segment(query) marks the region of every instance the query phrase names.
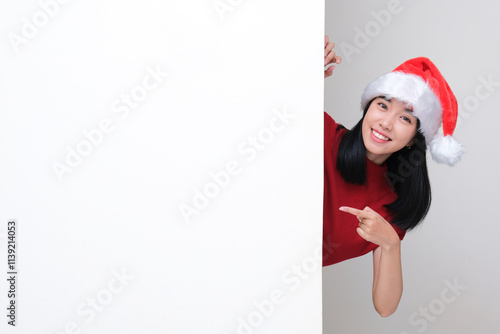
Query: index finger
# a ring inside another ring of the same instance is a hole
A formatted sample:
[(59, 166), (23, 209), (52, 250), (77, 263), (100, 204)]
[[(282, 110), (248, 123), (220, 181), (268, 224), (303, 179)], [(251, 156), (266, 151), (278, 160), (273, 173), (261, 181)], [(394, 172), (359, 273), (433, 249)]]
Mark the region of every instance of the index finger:
[(325, 46), (328, 44), (329, 40), (329, 39), (328, 35), (325, 35)]
[(343, 206), (338, 209), (341, 211), (343, 211), (351, 214), (357, 216), (361, 216), (361, 215), (363, 212), (363, 210), (360, 210), (355, 208), (344, 206)]

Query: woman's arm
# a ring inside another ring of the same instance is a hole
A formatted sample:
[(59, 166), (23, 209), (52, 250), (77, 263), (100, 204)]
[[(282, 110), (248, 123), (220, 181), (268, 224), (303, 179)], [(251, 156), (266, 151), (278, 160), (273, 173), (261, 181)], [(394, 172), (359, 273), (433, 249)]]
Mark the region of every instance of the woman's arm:
[(402, 268), (401, 263), (400, 242), (398, 238), (398, 243), (391, 247), (384, 247), (380, 246), (373, 251), (373, 280), (372, 295), (374, 307), (382, 317), (387, 317), (395, 312), (399, 304), (403, 291)]
[(383, 317), (387, 317), (395, 312), (399, 304), (402, 294), (403, 289), (400, 245), (401, 243), (398, 235), (392, 226), (381, 216), (371, 208), (367, 207), (362, 210), (348, 207), (341, 207), (340, 210), (350, 213), (356, 216), (360, 222), (357, 231), (360, 236), (366, 240), (379, 245), (379, 247), (373, 251), (373, 280), (372, 295), (374, 306), (378, 313)]

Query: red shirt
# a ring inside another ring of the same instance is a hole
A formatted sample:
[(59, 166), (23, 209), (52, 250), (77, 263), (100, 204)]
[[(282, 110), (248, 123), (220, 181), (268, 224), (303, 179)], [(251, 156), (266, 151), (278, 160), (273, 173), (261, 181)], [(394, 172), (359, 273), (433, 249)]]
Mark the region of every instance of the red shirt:
[[(386, 178), (387, 167), (378, 165), (366, 158), (366, 181), (364, 185), (360, 185), (348, 183), (343, 179), (336, 167), (337, 154), (340, 141), (348, 130), (339, 128), (337, 123), (326, 113), (324, 113), (324, 197), (323, 224), (323, 266), (331, 265), (345, 260), (363, 255), (375, 249), (379, 246), (365, 240), (356, 232), (359, 222), (355, 216), (339, 210), (340, 206), (348, 206), (362, 210), (368, 206), (390, 222), (391, 213), (383, 206), (395, 202), (397, 195), (391, 188)], [(392, 224), (401, 239), (403, 239), (405, 231)]]

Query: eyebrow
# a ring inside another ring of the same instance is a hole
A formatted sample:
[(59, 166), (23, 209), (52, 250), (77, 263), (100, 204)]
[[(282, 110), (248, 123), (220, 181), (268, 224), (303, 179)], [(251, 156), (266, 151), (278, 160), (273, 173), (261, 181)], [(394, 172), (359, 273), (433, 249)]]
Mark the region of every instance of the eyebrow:
[[(388, 98), (384, 96), (381, 96), (379, 97), (385, 100), (390, 103), (392, 102), (392, 99), (390, 98)], [(405, 111), (411, 113), (413, 113), (413, 109), (409, 108), (405, 108)]]

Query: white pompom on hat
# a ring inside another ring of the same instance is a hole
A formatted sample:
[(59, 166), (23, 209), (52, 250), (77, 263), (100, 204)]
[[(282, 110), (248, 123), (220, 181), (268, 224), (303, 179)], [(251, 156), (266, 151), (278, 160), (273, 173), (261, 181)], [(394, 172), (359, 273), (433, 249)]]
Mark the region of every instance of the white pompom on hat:
[[(434, 64), (428, 58), (420, 57), (406, 61), (391, 72), (384, 74), (367, 85), (362, 95), (361, 102), (362, 110), (374, 98), (381, 96), (392, 98), (405, 102), (412, 106), (414, 115), (420, 120), (420, 130), (430, 148), (431, 155), (435, 161), (452, 166), (460, 160), (464, 152), (462, 145), (452, 136), (456, 126), (458, 111), (456, 98), (445, 79)], [(443, 128), (443, 134), (438, 134), (442, 122)]]

